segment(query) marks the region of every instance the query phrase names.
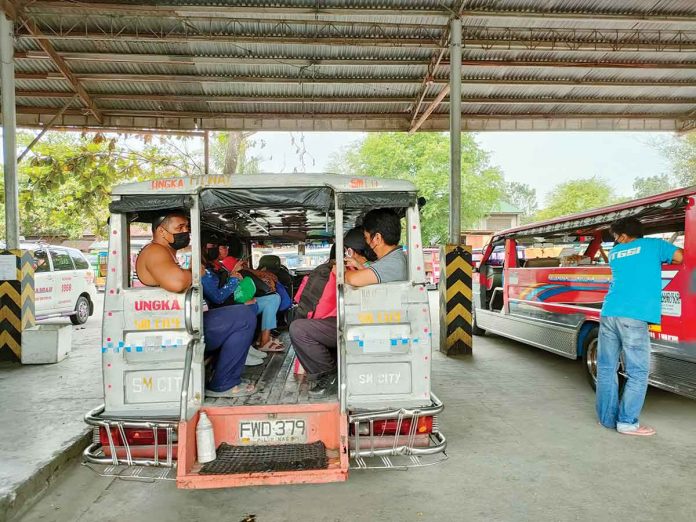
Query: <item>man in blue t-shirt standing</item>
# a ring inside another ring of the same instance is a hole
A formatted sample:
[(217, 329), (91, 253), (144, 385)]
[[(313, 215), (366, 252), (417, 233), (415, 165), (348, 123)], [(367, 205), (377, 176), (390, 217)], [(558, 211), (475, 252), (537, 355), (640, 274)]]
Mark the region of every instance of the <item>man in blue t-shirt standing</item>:
[[(661, 239), (643, 238), (643, 228), (641, 222), (634, 218), (624, 218), (613, 223), (609, 228), (616, 242), (609, 255), (609, 262), (612, 274), (612, 282), (601, 311), (597, 365), (596, 409), (600, 424), (626, 435), (649, 436), (656, 434), (654, 428), (640, 425), (638, 419), (644, 402), (648, 382), (650, 359), (650, 342), (648, 323), (659, 324), (661, 320), (661, 264), (666, 263), (681, 264), (684, 251)], [(620, 401), (617, 372), (622, 351), (624, 356), (624, 367), (627, 378)]]

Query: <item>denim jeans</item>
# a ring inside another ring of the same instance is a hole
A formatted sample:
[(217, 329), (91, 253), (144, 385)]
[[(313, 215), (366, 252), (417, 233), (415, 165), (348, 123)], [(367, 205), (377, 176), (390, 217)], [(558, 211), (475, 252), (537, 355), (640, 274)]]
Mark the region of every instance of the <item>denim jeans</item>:
[[(597, 358), (596, 410), (600, 423), (607, 428), (615, 428), (619, 431), (632, 431), (639, 427), (638, 419), (643, 405), (647, 389), (650, 360), (650, 340), (647, 322), (634, 319), (621, 317), (606, 317), (602, 316), (600, 320), (599, 340)], [(621, 353), (627, 378), (620, 401), (619, 399), (619, 386), (617, 372)]]
[(256, 302), (259, 312), (257, 313), (261, 314), (261, 330), (270, 330), (277, 327), (277, 315), (281, 300), (280, 296), (276, 293), (266, 295), (256, 298)]

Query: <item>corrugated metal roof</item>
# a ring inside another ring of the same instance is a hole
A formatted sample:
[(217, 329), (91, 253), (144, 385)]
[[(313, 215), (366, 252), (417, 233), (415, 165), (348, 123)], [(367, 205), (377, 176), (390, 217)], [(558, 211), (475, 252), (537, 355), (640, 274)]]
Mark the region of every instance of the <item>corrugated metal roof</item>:
[[(83, 0), (79, 3), (38, 0), (27, 4), (16, 23), (16, 58), (18, 123), (40, 126), (66, 105), (77, 88), (68, 75), (87, 93), (68, 108), (57, 125), (192, 129), (259, 128), (296, 129), (317, 128), (375, 130), (407, 130), (432, 105), (433, 112), (423, 129), (448, 129), (448, 99), (433, 107), (449, 79), (449, 19), (460, 12), (463, 25), (462, 106), (463, 128), (634, 128), (684, 130), (696, 127), (696, 4), (695, 0), (324, 0), (273, 0), (163, 0), (156, 3), (133, 0)], [(48, 44), (65, 62), (57, 65), (46, 50)], [(489, 124), (498, 120), (506, 122), (503, 127)]]

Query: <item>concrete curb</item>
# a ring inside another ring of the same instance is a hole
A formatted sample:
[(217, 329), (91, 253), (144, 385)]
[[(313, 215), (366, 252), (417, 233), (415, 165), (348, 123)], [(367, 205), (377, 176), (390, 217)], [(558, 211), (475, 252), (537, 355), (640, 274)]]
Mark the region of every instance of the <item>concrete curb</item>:
[(17, 517), (31, 507), (69, 464), (76, 458), (80, 456), (92, 439), (92, 429), (86, 429), (83, 433), (68, 443), (64, 449), (58, 452), (44, 465), (36, 470), (36, 472), (13, 491), (0, 497), (0, 521), (9, 521)]

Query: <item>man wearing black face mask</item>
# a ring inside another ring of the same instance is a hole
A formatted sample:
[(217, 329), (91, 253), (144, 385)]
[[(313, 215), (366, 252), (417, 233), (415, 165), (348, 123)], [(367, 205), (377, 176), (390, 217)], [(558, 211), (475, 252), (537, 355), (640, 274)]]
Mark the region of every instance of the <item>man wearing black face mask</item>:
[(192, 278), (191, 271), (182, 269), (179, 265), (176, 258), (176, 251), (189, 246), (190, 238), (189, 218), (182, 212), (172, 212), (156, 219), (152, 224), (153, 240), (141, 250), (136, 262), (136, 273), (141, 282), (147, 286), (160, 287), (173, 292), (182, 292), (191, 286)]

